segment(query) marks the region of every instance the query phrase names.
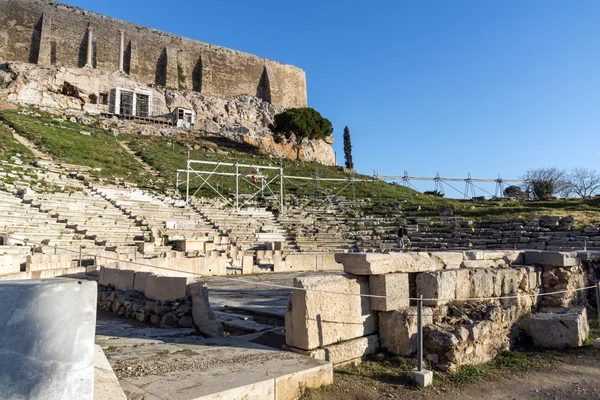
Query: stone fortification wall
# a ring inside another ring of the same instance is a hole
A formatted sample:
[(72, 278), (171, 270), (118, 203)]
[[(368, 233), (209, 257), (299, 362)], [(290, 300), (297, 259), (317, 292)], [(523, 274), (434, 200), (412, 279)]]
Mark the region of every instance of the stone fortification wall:
[(282, 108), (307, 106), (305, 72), (299, 68), (260, 58), (253, 55), (185, 38), (115, 19), (78, 8), (46, 0), (2, 0), (0, 4), (0, 61), (16, 61), (68, 67), (89, 67), (109, 72), (122, 71), (139, 81), (160, 86), (193, 90), (203, 93), (227, 98), (242, 95), (256, 96)]

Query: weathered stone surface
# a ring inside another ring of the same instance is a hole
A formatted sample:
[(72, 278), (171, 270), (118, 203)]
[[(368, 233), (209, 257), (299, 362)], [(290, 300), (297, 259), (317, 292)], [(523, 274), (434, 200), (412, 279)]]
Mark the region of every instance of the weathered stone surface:
[(455, 271), (456, 273), (456, 294), (455, 298), (458, 300), (462, 300), (470, 298), (471, 294), (471, 290), (470, 271), (467, 269), (462, 268)]
[(81, 281), (66, 279), (47, 280), (7, 281), (0, 282), (0, 327), (0, 397), (8, 399), (29, 399), (60, 400), (93, 399), (94, 373), (94, 335), (96, 324), (96, 307), (97, 285), (92, 281)]
[(597, 349), (600, 349), (600, 338), (593, 340), (593, 347)]
[(439, 269), (451, 269), (460, 268), (463, 261), (463, 252), (430, 252), (429, 255)]
[(575, 307), (571, 308), (543, 308), (531, 317), (530, 328), (534, 344), (537, 347), (556, 349), (572, 348), (582, 346), (589, 333), (589, 327), (587, 317), (587, 310), (583, 307)]
[(465, 325), (439, 323), (424, 327), (424, 350), (427, 358), (437, 370), (452, 371), (463, 365), (484, 363), (492, 359), (502, 350), (507, 350), (510, 345), (510, 337), (511, 327), (522, 315), (514, 306), (508, 307), (494, 307), (488, 308), (483, 320), (474, 321)]
[(541, 281), (544, 293), (552, 293), (559, 292), (559, 293), (543, 296), (542, 301), (542, 306), (547, 307), (567, 307), (575, 305), (584, 304), (586, 301), (587, 290), (576, 290), (587, 286), (588, 279), (586, 270), (580, 266), (565, 267), (543, 266), (543, 272), (541, 275)]
[(155, 300), (167, 301), (168, 300), (176, 300), (185, 297), (186, 294), (187, 278), (183, 277), (168, 277), (152, 275), (146, 277), (146, 285), (144, 293), (147, 298)]
[(102, 285), (109, 285), (113, 286), (117, 290), (133, 290), (134, 279), (135, 275), (135, 271), (131, 270), (125, 270), (113, 268), (107, 268), (101, 267), (101, 271), (99, 283)]
[(470, 298), (486, 298), (494, 296), (494, 276), (491, 270), (485, 269), (476, 269), (471, 271), (470, 278), (470, 287), (471, 291)]
[(538, 264), (540, 265), (560, 267), (576, 266), (580, 265), (581, 261), (575, 251), (571, 252), (542, 251), (531, 251), (529, 250), (524, 252), (524, 260), (526, 265), (534, 265)]
[[(416, 352), (417, 340), (416, 334), (417, 332), (417, 308), (413, 307), (409, 309), (400, 311), (379, 312), (379, 331), (381, 347), (394, 355), (409, 356)], [(431, 308), (423, 307), (423, 326), (433, 323), (433, 312)]]
[(375, 353), (379, 347), (379, 336), (375, 334), (346, 341), (330, 345), (314, 350), (302, 350), (291, 347), (290, 350), (316, 359), (332, 362), (334, 365), (346, 363), (352, 361), (359, 361), (366, 356)]
[(417, 296), (422, 295), (424, 299), (423, 304), (429, 306), (435, 307), (444, 305), (451, 301), (455, 300), (456, 296), (457, 285), (456, 270), (441, 270), (443, 271), (429, 272), (424, 272), (417, 275), (416, 282), (416, 290)]
[(409, 296), (409, 275), (406, 273), (394, 273), (383, 275), (373, 275), (369, 277), (370, 295), (383, 296), (387, 296), (387, 298), (370, 298), (371, 310), (386, 311), (396, 310), (409, 307), (410, 305)]
[(152, 276), (155, 274), (148, 272), (136, 272), (134, 278), (133, 290), (136, 291), (145, 292), (147, 282), (150, 276)]
[(412, 272), (434, 271), (440, 269), (427, 253), (395, 253), (339, 253), (335, 255), (336, 262), (342, 263), (344, 267), (345, 272), (356, 275), (380, 275), (390, 273), (401, 272), (405, 273)]
[(210, 337), (218, 337), (223, 336), (223, 328), (221, 324), (217, 319), (209, 303), (208, 290), (205, 283), (200, 282), (189, 285), (190, 294), (192, 299), (192, 312), (193, 322), (197, 329), (203, 334)]
[[(294, 290), (289, 300), (288, 309), (285, 315), (286, 333), (286, 341), (287, 345), (301, 349), (310, 350), (338, 342), (368, 335), (377, 331), (377, 315), (371, 311), (370, 298), (357, 295), (369, 293), (369, 283), (367, 277), (354, 277), (346, 275), (318, 275), (298, 278), (294, 278), (294, 287), (308, 290)], [(335, 294), (330, 292), (346, 293), (348, 294)], [(327, 291), (328, 293), (318, 292)]]

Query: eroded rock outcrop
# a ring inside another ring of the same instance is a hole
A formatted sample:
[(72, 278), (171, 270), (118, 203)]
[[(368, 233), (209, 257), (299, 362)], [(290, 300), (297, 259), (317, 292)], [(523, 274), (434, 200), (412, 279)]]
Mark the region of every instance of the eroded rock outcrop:
[[(108, 113), (109, 109), (109, 98), (111, 89), (117, 88), (148, 91), (152, 93), (152, 116), (169, 118), (176, 107), (192, 108), (196, 114), (196, 123), (192, 133), (218, 135), (239, 143), (251, 144), (266, 154), (276, 157), (296, 158), (296, 150), (291, 143), (276, 143), (268, 127), (273, 121), (275, 115), (280, 111), (273, 105), (258, 98), (242, 95), (235, 98), (222, 98), (189, 90), (174, 90), (151, 86), (131, 80), (126, 74), (119, 72), (109, 73), (87, 68), (69, 68), (37, 65), (17, 62), (0, 63), (0, 98), (11, 102), (67, 112), (84, 112), (92, 114)], [(302, 146), (299, 155), (301, 160), (335, 166), (335, 154), (331, 146), (334, 137), (330, 137), (323, 140), (310, 141)], [(117, 124), (113, 124), (113, 129), (130, 133), (141, 133), (149, 135), (174, 136), (181, 130), (158, 125), (141, 125), (127, 121), (121, 121)]]

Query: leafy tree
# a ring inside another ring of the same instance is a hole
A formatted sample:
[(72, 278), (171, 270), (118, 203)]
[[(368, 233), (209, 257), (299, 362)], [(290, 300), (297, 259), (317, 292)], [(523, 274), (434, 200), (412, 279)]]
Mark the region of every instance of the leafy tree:
[(428, 195), (429, 195), (437, 197), (444, 197), (444, 194), (437, 190), (433, 190), (431, 191), (424, 191), (423, 194)]
[(512, 198), (519, 198), (523, 197), (523, 191), (521, 187), (516, 185), (511, 185), (506, 188), (503, 193), (505, 197)]
[(557, 194), (565, 196), (568, 196), (571, 191), (566, 172), (555, 167), (543, 168), (528, 170), (523, 177), (525, 181), (523, 188), (525, 192), (529, 193), (538, 199), (545, 199)]
[(274, 134), (276, 142), (281, 143), (284, 139), (293, 143), (296, 150), (296, 159), (299, 159), (301, 146), (309, 140), (322, 139), (330, 136), (333, 132), (333, 128), (331, 122), (327, 119), (322, 117), (320, 113), (312, 108), (292, 108), (274, 116), (274, 123), (269, 126), (270, 129)]
[(573, 192), (582, 198), (588, 197), (594, 194), (600, 187), (600, 175), (597, 174), (595, 170), (583, 168), (575, 168), (568, 176), (568, 185)]
[(352, 147), (349, 128), (347, 126), (344, 128), (343, 139), (344, 152), (345, 160), (345, 164), (346, 168), (350, 169), (354, 168), (352, 156)]

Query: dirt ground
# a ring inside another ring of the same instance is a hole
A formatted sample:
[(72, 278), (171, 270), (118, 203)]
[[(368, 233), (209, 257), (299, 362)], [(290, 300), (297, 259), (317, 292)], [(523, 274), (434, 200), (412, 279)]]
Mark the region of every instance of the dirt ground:
[(473, 383), (454, 383), (443, 377), (435, 379), (433, 386), (423, 389), (411, 387), (405, 378), (392, 379), (386, 378), (382, 379), (366, 377), (350, 368), (336, 372), (334, 384), (327, 388), (310, 391), (302, 398), (306, 400), (361, 400), (392, 399), (427, 400), (431, 399), (442, 400), (508, 399), (512, 400), (521, 399), (585, 400), (600, 399), (600, 352), (589, 347), (585, 350), (558, 355), (558, 361), (549, 363), (547, 367), (538, 367), (524, 371), (507, 369), (491, 377), (487, 376)]

